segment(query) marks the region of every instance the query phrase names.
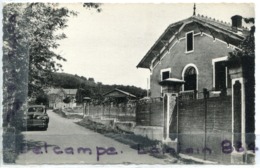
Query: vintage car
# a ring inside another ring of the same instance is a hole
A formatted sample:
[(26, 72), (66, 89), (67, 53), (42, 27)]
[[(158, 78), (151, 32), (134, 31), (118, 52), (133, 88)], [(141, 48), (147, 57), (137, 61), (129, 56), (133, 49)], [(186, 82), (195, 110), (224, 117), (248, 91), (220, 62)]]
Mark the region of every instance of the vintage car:
[(30, 105), (27, 110), (24, 114), (24, 118), (23, 123), (24, 128), (42, 128), (43, 130), (47, 130), (49, 121), (49, 118), (46, 111), (46, 107), (43, 105)]

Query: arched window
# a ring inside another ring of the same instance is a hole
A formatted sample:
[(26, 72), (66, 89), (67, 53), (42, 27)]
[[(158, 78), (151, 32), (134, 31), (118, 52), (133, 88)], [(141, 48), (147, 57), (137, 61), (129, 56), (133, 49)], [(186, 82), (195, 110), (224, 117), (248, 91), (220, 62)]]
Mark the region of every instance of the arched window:
[(185, 82), (184, 87), (184, 91), (189, 90), (196, 90), (197, 86), (197, 78), (196, 69), (193, 67), (188, 67), (185, 72), (184, 75), (184, 80)]

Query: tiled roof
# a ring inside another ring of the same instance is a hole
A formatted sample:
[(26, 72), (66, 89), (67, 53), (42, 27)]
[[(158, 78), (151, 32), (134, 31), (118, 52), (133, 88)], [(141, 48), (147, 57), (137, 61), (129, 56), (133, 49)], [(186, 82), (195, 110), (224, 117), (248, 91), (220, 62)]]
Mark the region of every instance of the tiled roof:
[[(231, 23), (222, 21), (223, 20), (220, 20), (206, 16), (198, 14), (199, 15), (193, 16), (193, 17), (204, 21), (212, 24), (225, 29), (228, 30), (232, 30)], [(242, 25), (242, 30), (248, 31), (248, 28), (243, 26)]]
[(46, 88), (46, 93), (49, 94), (57, 94), (60, 90), (61, 89), (52, 88), (48, 88), (47, 90)]
[(231, 23), (222, 21), (223, 20), (220, 20), (213, 18), (198, 14), (199, 15), (193, 16), (191, 16), (195, 19), (199, 19), (197, 20), (204, 21), (206, 23), (208, 23), (215, 26), (216, 27), (220, 28), (227, 31), (232, 34), (240, 35), (240, 36), (244, 37), (249, 34), (249, 30), (248, 28), (243, 26), (241, 27), (239, 33), (240, 31), (240, 34), (232, 29), (232, 27)]
[(119, 92), (127, 96), (131, 97), (136, 98), (136, 96), (130, 93), (116, 88), (116, 89), (113, 90), (103, 95), (105, 96), (111, 93), (117, 91), (115, 92)]
[(49, 94), (57, 94), (61, 91), (65, 92), (67, 94), (71, 94), (76, 95), (77, 91), (77, 89), (70, 89), (56, 88), (48, 88), (47, 90), (46, 88), (46, 93)]
[(64, 90), (66, 94), (71, 94), (76, 95), (77, 91), (77, 89), (62, 89)]

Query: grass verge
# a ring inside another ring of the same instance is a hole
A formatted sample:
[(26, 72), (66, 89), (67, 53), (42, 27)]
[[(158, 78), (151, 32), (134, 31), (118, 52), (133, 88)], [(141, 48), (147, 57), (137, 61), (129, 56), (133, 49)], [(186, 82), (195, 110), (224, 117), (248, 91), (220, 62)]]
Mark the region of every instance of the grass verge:
[(152, 140), (140, 135), (136, 135), (133, 133), (129, 132), (125, 132), (121, 130), (114, 128), (110, 125), (106, 125), (92, 121), (87, 118), (83, 118), (85, 119), (75, 123), (93, 131), (102, 134), (107, 137), (111, 138), (121, 143), (128, 145), (132, 148), (139, 151), (143, 152), (157, 158), (164, 159), (169, 163), (186, 164), (202, 164), (201, 162), (193, 161), (195, 160), (181, 158), (176, 152), (177, 151), (166, 151), (166, 150), (171, 148), (161, 143), (160, 141), (156, 140)]

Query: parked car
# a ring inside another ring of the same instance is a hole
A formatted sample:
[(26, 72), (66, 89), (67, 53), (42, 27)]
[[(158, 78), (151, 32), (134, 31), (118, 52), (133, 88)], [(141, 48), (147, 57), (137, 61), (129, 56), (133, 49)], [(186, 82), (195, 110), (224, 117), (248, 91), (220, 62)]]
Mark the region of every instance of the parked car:
[(26, 128), (42, 128), (43, 130), (47, 130), (49, 121), (49, 117), (46, 111), (46, 107), (43, 105), (30, 105), (27, 110), (24, 114), (23, 126)]

